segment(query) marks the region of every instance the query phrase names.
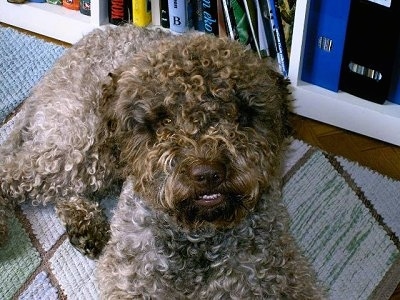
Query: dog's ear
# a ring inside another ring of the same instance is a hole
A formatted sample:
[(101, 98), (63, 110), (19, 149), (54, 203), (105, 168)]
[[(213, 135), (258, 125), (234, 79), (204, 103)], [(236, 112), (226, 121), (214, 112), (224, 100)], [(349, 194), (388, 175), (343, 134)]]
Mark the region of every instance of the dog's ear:
[(293, 133), (293, 127), (290, 120), (290, 113), (293, 112), (293, 102), (292, 95), (290, 89), (290, 80), (286, 78), (284, 78), (279, 73), (279, 75), (276, 80), (278, 87), (282, 92), (281, 112), (282, 126), (282, 134), (284, 138), (290, 137)]
[(117, 83), (119, 75), (115, 73), (109, 73), (105, 79), (102, 85), (102, 89), (101, 96), (99, 100), (99, 110), (103, 125), (107, 127), (108, 130), (113, 131), (115, 130), (116, 124), (115, 117), (114, 113), (113, 113), (117, 95), (116, 96)]
[(109, 73), (107, 78), (102, 86), (102, 98), (100, 101), (100, 113), (105, 120), (114, 130), (117, 129), (122, 132), (130, 131), (134, 129), (137, 129), (145, 123), (144, 118), (145, 111), (140, 108), (137, 102), (138, 87), (135, 87), (135, 83), (130, 81), (127, 85), (126, 79), (123, 79), (123, 70), (117, 70), (112, 73)]
[(108, 122), (112, 122), (121, 133), (133, 132), (141, 134), (148, 134), (154, 132), (157, 125), (167, 119), (168, 115), (163, 106), (159, 103), (159, 99), (155, 96), (156, 92), (151, 88), (144, 85), (140, 78), (134, 76), (132, 70), (126, 71), (121, 70), (109, 74), (108, 79), (103, 86), (103, 97), (101, 104), (102, 114), (108, 116)]
[[(290, 81), (286, 79), (278, 72), (267, 64), (261, 64), (257, 66), (258, 70), (254, 73), (257, 75), (252, 78), (252, 88), (241, 91), (239, 98), (245, 99), (243, 101), (245, 108), (240, 108), (240, 112), (250, 112), (250, 116), (252, 116), (260, 130), (269, 129), (275, 132), (277, 138), (281, 140), (291, 136), (293, 132), (290, 120), (290, 113), (292, 110), (292, 96), (289, 89)], [(249, 108), (245, 109), (247, 105)]]

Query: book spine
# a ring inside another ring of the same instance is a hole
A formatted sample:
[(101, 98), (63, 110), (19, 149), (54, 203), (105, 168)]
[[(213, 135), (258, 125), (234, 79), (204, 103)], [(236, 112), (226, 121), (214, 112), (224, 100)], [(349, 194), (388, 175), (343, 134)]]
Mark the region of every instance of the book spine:
[(91, 14), (91, 0), (80, 0), (80, 11), (82, 14), (90, 16)]
[(235, 26), (231, 17), (230, 6), (230, 0), (222, 0), (223, 7), (224, 11), (224, 15), (226, 23), (227, 30), (227, 34), (230, 39), (235, 40)]
[(152, 25), (159, 26), (161, 25), (160, 20), (161, 22), (160, 13), (161, 10), (160, 5), (161, 5), (160, 0), (151, 0), (151, 13), (152, 19), (151, 21)]
[(280, 11), (279, 6), (276, 0), (266, 0), (268, 6), (272, 31), (275, 42), (277, 57), (278, 62), (281, 73), (286, 79), (288, 76), (289, 60), (286, 43)]
[(169, 18), (170, 30), (175, 32), (178, 33), (183, 33), (189, 30), (189, 23), (188, 16), (189, 4), (187, 0), (168, 0)]
[(193, 14), (193, 25), (195, 30), (199, 31), (204, 32), (204, 27), (203, 12), (203, 8), (202, 1), (196, 0), (192, 0)]
[(239, 0), (230, 0), (231, 10), (232, 8), (232, 14), (236, 28), (237, 36), (237, 40), (241, 43), (245, 45), (249, 45), (250, 43), (249, 26), (248, 21), (246, 16), (243, 2)]
[(127, 23), (131, 23), (132, 21), (132, 0), (109, 0), (109, 23), (115, 25), (121, 25)]
[(252, 50), (256, 50), (261, 59), (261, 55), (259, 45), (258, 37), (257, 18), (257, 14), (254, 5), (253, 0), (245, 0), (243, 1), (245, 10), (249, 25), (251, 36), (252, 34), (252, 46), (255, 48)]
[(168, 28), (170, 27), (169, 18), (169, 12), (168, 1), (170, 0), (160, 0), (160, 25), (164, 28)]
[(270, 57), (276, 58), (275, 42), (273, 36), (269, 15), (269, 11), (267, 3), (263, 0), (256, 0), (257, 7), (259, 19), (259, 30), (260, 50)]
[(226, 21), (224, 15), (224, 10), (222, 0), (216, 0), (217, 2), (217, 6), (218, 18), (217, 16), (218, 24), (218, 36), (221, 37), (227, 37), (228, 35), (227, 30), (227, 26)]
[(133, 24), (137, 26), (142, 27), (149, 25), (151, 22), (152, 17), (151, 12), (151, 1), (149, 0), (132, 0), (132, 14)]
[(80, 1), (78, 0), (64, 0), (63, 2), (63, 6), (66, 8), (73, 10), (79, 10), (80, 8)]
[(218, 20), (218, 7), (217, 0), (201, 0), (203, 9), (203, 13), (204, 31), (206, 33), (213, 34), (217, 36), (219, 35)]

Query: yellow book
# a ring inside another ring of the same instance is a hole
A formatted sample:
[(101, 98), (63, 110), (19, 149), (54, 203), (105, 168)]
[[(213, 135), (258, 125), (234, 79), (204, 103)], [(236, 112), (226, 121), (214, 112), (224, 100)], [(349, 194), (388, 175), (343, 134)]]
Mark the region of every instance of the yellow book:
[(152, 19), (151, 10), (151, 0), (132, 0), (132, 14), (133, 24), (137, 26), (142, 27), (149, 25)]

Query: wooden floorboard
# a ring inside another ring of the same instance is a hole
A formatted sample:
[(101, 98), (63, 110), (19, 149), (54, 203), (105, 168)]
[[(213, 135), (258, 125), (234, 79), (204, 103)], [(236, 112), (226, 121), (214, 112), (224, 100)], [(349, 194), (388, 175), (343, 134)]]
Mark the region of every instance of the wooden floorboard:
[(309, 143), (331, 153), (345, 157), (391, 178), (400, 180), (400, 147), (347, 131), (312, 120), (297, 116), (292, 116), (292, 123), (294, 127), (296, 137)]
[[(342, 156), (378, 172), (394, 179), (400, 180), (400, 147), (363, 136), (344, 130), (292, 114), (291, 118), (295, 133), (295, 137), (300, 139), (310, 144), (330, 153)], [(25, 31), (22, 32), (31, 34), (49, 41), (65, 46), (69, 46), (69, 44), (51, 39)], [(391, 300), (400, 300), (400, 284), (390, 299)], [(400, 281), (400, 279), (392, 279)]]

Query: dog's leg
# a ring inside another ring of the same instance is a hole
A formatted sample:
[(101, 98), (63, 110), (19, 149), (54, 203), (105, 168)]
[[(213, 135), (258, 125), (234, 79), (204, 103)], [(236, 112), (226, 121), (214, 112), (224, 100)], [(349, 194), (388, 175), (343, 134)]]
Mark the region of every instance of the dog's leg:
[[(16, 141), (0, 149), (0, 245), (6, 243), (8, 239), (7, 220), (12, 216), (15, 205), (28, 201), (36, 205), (51, 203), (59, 203), (57, 207), (59, 214), (67, 228), (72, 242), (85, 253), (93, 257), (97, 256), (108, 239), (108, 227), (106, 218), (98, 206), (91, 201), (86, 201), (76, 196), (90, 194), (99, 187), (105, 188), (109, 181), (105, 184), (103, 172), (96, 178), (97, 173), (92, 170), (92, 166), (98, 166), (95, 155), (91, 156), (92, 160), (86, 159), (82, 161), (73, 162), (66, 167), (66, 162), (71, 160), (72, 155), (58, 149), (36, 149), (29, 147), (30, 143), (22, 144), (17, 136)], [(87, 183), (92, 182), (98, 184), (94, 188)], [(90, 166), (86, 169), (82, 166)]]
[(64, 224), (71, 243), (73, 245), (82, 253), (92, 258), (97, 258), (110, 237), (109, 226), (107, 219), (103, 211), (98, 204), (82, 197), (73, 197), (67, 201), (61, 201), (56, 204), (56, 209), (59, 217)]

